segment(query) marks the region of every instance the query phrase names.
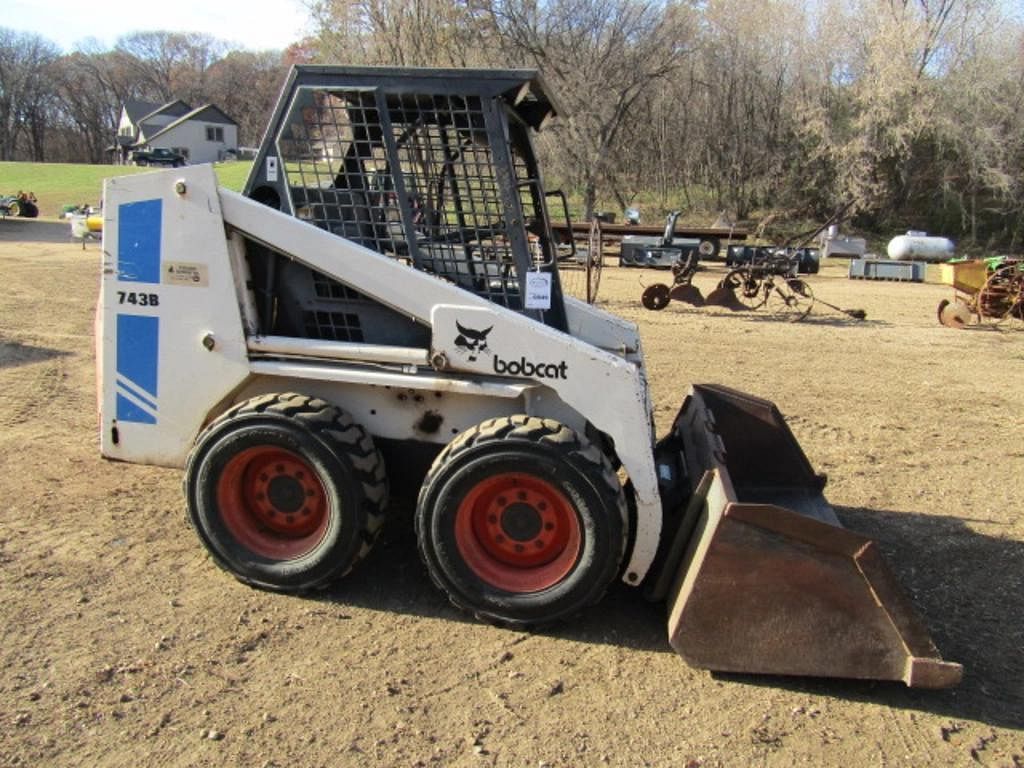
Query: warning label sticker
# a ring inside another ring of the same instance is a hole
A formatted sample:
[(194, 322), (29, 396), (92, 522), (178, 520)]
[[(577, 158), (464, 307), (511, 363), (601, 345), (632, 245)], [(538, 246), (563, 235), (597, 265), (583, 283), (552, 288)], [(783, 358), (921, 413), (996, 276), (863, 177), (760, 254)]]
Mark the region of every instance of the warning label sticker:
[(162, 283), (175, 285), (195, 287), (208, 287), (208, 266), (204, 264), (181, 262), (164, 262)]

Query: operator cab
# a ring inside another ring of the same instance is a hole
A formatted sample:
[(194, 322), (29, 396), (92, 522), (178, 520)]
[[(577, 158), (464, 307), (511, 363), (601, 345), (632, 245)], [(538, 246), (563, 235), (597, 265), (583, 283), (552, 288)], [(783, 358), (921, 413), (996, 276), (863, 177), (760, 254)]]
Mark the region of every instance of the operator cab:
[[(566, 320), (544, 190), (529, 133), (556, 111), (537, 73), (529, 70), (495, 71), (334, 67), (296, 66), (284, 90), (244, 191), (247, 196), (420, 270), (434, 274), (488, 300), (565, 331)], [(247, 249), (262, 331), (282, 335), (388, 344), (416, 344), (429, 336), (426, 328), (291, 259), (258, 246)], [(528, 272), (549, 272), (552, 284), (550, 309), (525, 309), (524, 294)]]

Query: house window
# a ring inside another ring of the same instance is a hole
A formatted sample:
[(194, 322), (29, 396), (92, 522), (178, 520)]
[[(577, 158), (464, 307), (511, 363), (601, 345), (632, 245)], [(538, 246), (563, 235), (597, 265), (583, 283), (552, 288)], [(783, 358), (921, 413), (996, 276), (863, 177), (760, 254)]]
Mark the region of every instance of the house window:
[(129, 125), (120, 126), (119, 135), (124, 136), (130, 137), (134, 135), (134, 131), (133, 126), (129, 124)]
[(206, 129), (207, 140), (213, 142), (224, 142), (224, 131), (223, 127), (207, 126)]

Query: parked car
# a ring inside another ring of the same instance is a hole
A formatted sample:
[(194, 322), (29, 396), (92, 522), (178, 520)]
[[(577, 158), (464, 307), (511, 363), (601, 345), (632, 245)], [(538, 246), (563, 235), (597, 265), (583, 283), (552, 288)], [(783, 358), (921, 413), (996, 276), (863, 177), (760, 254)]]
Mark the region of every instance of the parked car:
[(186, 165), (186, 159), (184, 155), (167, 148), (154, 148), (149, 150), (137, 150), (132, 153), (132, 160), (137, 166), (160, 165), (177, 167)]

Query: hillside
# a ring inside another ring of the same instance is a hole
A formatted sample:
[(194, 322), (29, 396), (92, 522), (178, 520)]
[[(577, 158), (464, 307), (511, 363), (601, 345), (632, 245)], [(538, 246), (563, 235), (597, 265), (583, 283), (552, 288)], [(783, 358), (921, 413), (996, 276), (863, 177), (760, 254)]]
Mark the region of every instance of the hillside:
[[(107, 178), (146, 172), (153, 172), (153, 168), (141, 168), (132, 166), (95, 165), (55, 163), (0, 162), (0, 195), (14, 194), (20, 191), (32, 191), (38, 199), (41, 217), (57, 218), (65, 205), (98, 205), (102, 194), (103, 181)], [(237, 191), (241, 190), (251, 167), (251, 162), (234, 162), (214, 165), (221, 185)]]

